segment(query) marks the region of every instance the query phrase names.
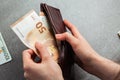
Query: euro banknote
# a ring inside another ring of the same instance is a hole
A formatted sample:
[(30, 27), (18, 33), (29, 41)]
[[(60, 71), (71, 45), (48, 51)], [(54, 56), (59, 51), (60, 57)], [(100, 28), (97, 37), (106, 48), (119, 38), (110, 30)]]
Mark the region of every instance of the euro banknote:
[(12, 29), (24, 44), (29, 48), (33, 49), (38, 56), (39, 56), (35, 48), (35, 42), (39, 42), (43, 44), (45, 47), (46, 45), (46, 51), (47, 49), (49, 53), (55, 61), (57, 61), (59, 56), (58, 51), (55, 40), (54, 36), (52, 34), (50, 27), (46, 18), (44, 15), (38, 16), (36, 12), (33, 10), (32, 10), (13, 24), (11, 26)]
[(11, 56), (8, 50), (4, 40), (1, 33), (0, 34), (0, 65), (1, 65), (8, 62), (12, 60)]

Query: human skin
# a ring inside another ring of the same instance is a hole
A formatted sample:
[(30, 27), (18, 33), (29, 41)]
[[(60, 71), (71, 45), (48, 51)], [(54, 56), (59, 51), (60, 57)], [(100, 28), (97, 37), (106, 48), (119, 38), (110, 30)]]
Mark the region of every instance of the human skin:
[(56, 37), (58, 40), (65, 40), (70, 43), (70, 44), (72, 47), (74, 51), (76, 56), (77, 56), (77, 61), (78, 65), (88, 72), (92, 74), (97, 76), (98, 77), (103, 80), (120, 80), (120, 65), (112, 61), (101, 56), (95, 51), (93, 49), (89, 44), (83, 37), (79, 32), (77, 28), (72, 24), (69, 21), (65, 20), (64, 21), (64, 22), (67, 27), (71, 32), (73, 34), (68, 33), (68, 32), (60, 34), (57, 34)]
[(62, 72), (59, 66), (53, 59), (49, 54), (45, 47), (40, 43), (38, 42), (37, 41), (35, 45), (39, 55), (40, 55), (41, 59), (41, 60), (42, 61), (37, 63), (33, 61), (34, 55), (34, 54), (33, 50), (29, 49), (24, 51), (23, 54), (23, 63), (24, 71), (24, 75), (27, 80), (63, 80)]
[[(94, 50), (84, 38), (80, 33), (76, 27), (68, 21), (66, 20), (64, 20), (64, 22), (66, 26), (71, 32), (72, 34), (66, 32), (61, 34), (56, 34), (56, 39), (62, 41), (62, 40), (66, 40), (72, 47), (77, 58), (76, 60), (78, 65), (86, 71), (92, 74), (97, 76), (98, 77), (103, 80), (120, 80), (120, 65), (112, 61), (101, 56), (95, 51)], [(43, 60), (39, 63), (36, 63), (34, 62), (32, 57), (34, 54), (34, 52), (30, 49), (24, 51), (23, 54), (23, 58), (24, 72), (25, 70), (24, 75), (25, 76), (27, 80), (63, 80), (63, 78), (61, 70), (57, 63), (52, 59), (45, 47), (45, 46), (37, 42), (35, 45), (37, 50), (38, 50), (39, 54), (42, 59)]]

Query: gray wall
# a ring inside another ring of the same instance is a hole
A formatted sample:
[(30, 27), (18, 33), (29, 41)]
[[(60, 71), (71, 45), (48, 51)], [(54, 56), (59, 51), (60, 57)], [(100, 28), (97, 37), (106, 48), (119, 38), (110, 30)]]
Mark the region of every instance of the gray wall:
[[(39, 12), (39, 4), (42, 2), (44, 2), (56, 7), (60, 9), (63, 17), (65, 19), (67, 19), (77, 26), (77, 27), (81, 33), (87, 40), (96, 51), (101, 55), (107, 58), (117, 62), (119, 63), (120, 61), (120, 40), (116, 34), (120, 29), (120, 0), (0, 0), (0, 32), (2, 33), (9, 50), (12, 56), (13, 60), (10, 62), (6, 64), (0, 66), (0, 80), (25, 80), (23, 76), (22, 59), (22, 51), (26, 49), (26, 48), (21, 42), (15, 34), (10, 28), (10, 25), (25, 14), (32, 9), (34, 9), (38, 14)], [(94, 76), (91, 75), (84, 71), (75, 64), (74, 68), (75, 72), (75, 79), (78, 80), (100, 80)]]

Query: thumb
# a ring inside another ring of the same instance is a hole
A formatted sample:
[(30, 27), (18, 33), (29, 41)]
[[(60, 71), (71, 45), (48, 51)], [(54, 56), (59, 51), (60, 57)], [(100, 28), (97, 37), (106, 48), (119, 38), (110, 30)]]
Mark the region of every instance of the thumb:
[(42, 61), (46, 60), (50, 58), (51, 58), (51, 57), (47, 50), (43, 45), (44, 44), (42, 44), (38, 42), (35, 43), (35, 48), (36, 48), (38, 53), (40, 56)]
[(76, 47), (78, 44), (78, 40), (72, 35), (67, 32), (60, 34), (56, 34), (55, 37), (59, 40), (66, 40), (72, 47)]

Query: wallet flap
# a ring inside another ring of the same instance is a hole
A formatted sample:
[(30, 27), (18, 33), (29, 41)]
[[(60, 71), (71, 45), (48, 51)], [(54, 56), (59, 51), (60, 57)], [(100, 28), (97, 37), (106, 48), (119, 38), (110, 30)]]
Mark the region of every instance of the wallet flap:
[[(49, 22), (49, 24), (50, 24), (52, 29), (54, 33), (54, 37), (56, 33), (57, 34), (58, 34), (66, 32), (66, 29), (62, 19), (62, 17), (59, 9), (52, 7), (46, 4), (42, 3), (40, 6), (42, 12), (44, 12)], [(64, 48), (65, 50), (64, 45), (65, 45), (65, 41), (58, 41), (56, 40), (58, 48), (60, 54), (59, 55), (58, 63), (62, 64), (61, 63), (63, 62), (64, 58)]]
[(66, 29), (64, 24), (63, 21), (62, 17), (60, 13), (60, 10), (56, 8), (50, 6), (46, 4), (43, 4), (42, 2), (41, 7), (41, 11), (43, 11), (49, 19), (49, 20), (51, 24), (51, 26), (55, 34), (57, 34), (61, 33), (66, 32)]

